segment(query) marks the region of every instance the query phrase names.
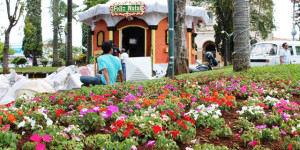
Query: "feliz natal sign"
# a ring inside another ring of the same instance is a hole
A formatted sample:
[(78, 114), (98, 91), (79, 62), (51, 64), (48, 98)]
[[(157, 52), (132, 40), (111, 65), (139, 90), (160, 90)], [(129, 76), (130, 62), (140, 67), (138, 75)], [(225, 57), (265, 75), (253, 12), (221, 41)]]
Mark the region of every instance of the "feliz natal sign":
[(145, 3), (141, 1), (132, 2), (126, 1), (128, 2), (119, 2), (113, 3), (110, 7), (111, 15), (114, 16), (123, 16), (127, 18), (131, 17), (132, 16), (143, 15), (145, 12)]

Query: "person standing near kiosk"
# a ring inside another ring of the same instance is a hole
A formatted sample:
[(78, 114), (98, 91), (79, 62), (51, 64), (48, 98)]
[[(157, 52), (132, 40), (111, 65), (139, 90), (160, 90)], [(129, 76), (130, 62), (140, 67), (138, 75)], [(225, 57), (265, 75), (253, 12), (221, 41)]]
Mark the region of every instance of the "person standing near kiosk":
[(126, 81), (126, 63), (128, 56), (128, 55), (124, 48), (122, 48), (121, 53), (121, 57), (120, 57), (122, 65), (123, 74), (124, 78), (124, 81)]

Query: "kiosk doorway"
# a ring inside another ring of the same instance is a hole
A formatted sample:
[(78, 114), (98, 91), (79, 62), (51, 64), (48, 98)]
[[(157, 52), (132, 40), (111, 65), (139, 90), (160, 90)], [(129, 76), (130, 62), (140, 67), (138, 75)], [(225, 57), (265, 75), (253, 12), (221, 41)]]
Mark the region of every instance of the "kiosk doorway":
[(144, 57), (145, 55), (145, 29), (144, 29), (140, 27), (127, 27), (122, 30), (122, 48), (124, 48), (128, 53), (129, 57)]

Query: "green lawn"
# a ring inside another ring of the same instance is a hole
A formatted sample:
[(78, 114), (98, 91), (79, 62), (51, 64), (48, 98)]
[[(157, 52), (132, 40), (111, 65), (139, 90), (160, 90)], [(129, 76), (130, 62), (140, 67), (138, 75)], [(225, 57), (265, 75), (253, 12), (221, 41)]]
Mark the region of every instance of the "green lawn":
[[(56, 70), (60, 67), (25, 67), (23, 68), (11, 68), (9, 69), (13, 69), (17, 72), (53, 72), (58, 71)], [(3, 72), (3, 68), (0, 68), (0, 72), (2, 73)]]

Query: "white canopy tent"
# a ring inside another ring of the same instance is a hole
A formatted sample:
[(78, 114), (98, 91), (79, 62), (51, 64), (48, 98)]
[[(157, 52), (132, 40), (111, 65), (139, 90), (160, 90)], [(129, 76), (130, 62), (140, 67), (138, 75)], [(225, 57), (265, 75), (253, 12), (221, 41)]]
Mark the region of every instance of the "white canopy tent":
[[(125, 17), (111, 16), (110, 9), (110, 5), (116, 2), (125, 2), (130, 1), (128, 0), (111, 0), (105, 4), (99, 4), (83, 12), (78, 14), (79, 20), (84, 23), (89, 25), (92, 26), (92, 30), (97, 21), (102, 19), (106, 21), (108, 27), (113, 26), (114, 26)], [(136, 17), (143, 20), (149, 25), (157, 25), (160, 21), (168, 16), (168, 4), (167, 0), (130, 0), (131, 1), (140, 1), (144, 2), (146, 7), (145, 10), (145, 14), (141, 16), (134, 16)], [(186, 24), (188, 28), (192, 28), (193, 23), (195, 25), (197, 24), (200, 19), (204, 24), (208, 22), (209, 18), (206, 9), (201, 7), (187, 6), (186, 7)], [(96, 17), (95, 21), (92, 17)]]

